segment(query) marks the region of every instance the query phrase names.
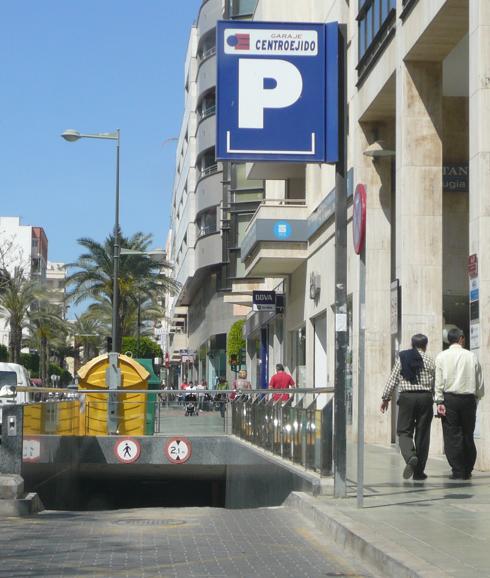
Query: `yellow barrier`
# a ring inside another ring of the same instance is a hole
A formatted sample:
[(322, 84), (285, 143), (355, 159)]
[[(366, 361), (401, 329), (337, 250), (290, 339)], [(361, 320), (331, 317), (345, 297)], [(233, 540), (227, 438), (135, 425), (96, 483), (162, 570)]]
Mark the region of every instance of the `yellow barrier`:
[[(121, 387), (123, 393), (117, 393), (118, 423), (118, 433), (122, 435), (145, 435), (145, 424), (147, 396), (142, 393), (131, 393), (131, 389), (138, 390), (147, 390), (148, 384), (149, 372), (141, 365), (133, 359), (123, 355), (119, 355), (119, 366), (121, 373)], [(101, 394), (91, 393), (85, 395), (85, 399), (81, 406), (80, 435), (107, 435), (107, 412), (108, 394)], [(108, 355), (105, 354), (91, 360), (78, 371), (79, 381), (79, 389), (107, 389), (106, 373), (109, 366)]]

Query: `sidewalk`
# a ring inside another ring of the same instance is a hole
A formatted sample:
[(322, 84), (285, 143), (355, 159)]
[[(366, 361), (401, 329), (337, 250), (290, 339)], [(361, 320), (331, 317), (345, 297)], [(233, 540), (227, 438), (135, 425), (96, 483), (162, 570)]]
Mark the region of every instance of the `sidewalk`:
[(445, 459), (430, 459), (426, 469), (429, 478), (424, 482), (405, 481), (401, 476), (404, 463), (397, 449), (368, 445), (365, 454), (365, 496), (363, 509), (358, 509), (356, 503), (355, 470), (355, 447), (349, 447), (349, 496), (339, 500), (324, 496), (314, 498), (298, 493), (292, 494), (287, 503), (315, 520), (317, 525), (332, 534), (341, 545), (351, 549), (385, 576), (441, 578), (447, 576), (466, 578), (490, 576), (490, 473), (474, 472), (471, 481), (453, 481), (449, 479), (450, 469)]

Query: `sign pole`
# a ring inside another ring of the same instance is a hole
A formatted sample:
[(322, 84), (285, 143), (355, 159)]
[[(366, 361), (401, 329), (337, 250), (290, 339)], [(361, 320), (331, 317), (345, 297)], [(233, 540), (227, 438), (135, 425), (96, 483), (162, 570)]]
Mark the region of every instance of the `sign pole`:
[(357, 507), (362, 509), (364, 497), (364, 462), (365, 440), (365, 378), (365, 328), (366, 324), (365, 320), (366, 284), (366, 255), (365, 244), (362, 248), (360, 258), (359, 283), (359, 347), (358, 370), (358, 437), (357, 460)]
[(347, 121), (346, 116), (346, 90), (345, 25), (340, 25), (339, 30), (339, 93), (338, 97), (339, 123), (339, 158), (336, 164), (335, 193), (335, 338), (335, 386), (334, 409), (334, 497), (345, 497), (347, 492), (346, 482), (346, 361), (348, 346), (347, 307), (347, 204), (346, 167), (347, 163), (346, 136)]

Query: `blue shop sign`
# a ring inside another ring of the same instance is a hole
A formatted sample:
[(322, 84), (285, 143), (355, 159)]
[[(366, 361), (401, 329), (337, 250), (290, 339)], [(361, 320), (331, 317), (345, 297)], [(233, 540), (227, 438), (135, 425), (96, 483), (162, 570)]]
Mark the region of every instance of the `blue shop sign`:
[(281, 240), (285, 240), (291, 237), (292, 232), (292, 228), (291, 224), (285, 221), (279, 221), (274, 224), (273, 233), (276, 238)]
[(217, 144), (216, 159), (221, 160), (327, 162), (332, 164), (338, 160), (338, 54), (339, 34), (338, 23), (321, 24), (257, 22), (219, 21), (217, 25)]

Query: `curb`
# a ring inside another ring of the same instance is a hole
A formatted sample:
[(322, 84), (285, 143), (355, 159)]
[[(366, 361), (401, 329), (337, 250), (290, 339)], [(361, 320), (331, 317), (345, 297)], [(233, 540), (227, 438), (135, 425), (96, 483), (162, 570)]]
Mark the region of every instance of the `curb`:
[(413, 555), (397, 544), (381, 537), (376, 533), (376, 529), (355, 521), (343, 512), (339, 511), (333, 506), (318, 503), (313, 497), (301, 492), (292, 492), (283, 504), (308, 518), (318, 529), (332, 537), (336, 544), (348, 553), (353, 554), (375, 571), (381, 573), (381, 575), (399, 578), (447, 578), (447, 574), (439, 568)]

